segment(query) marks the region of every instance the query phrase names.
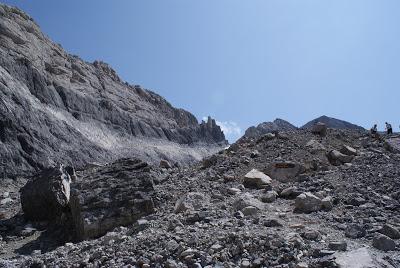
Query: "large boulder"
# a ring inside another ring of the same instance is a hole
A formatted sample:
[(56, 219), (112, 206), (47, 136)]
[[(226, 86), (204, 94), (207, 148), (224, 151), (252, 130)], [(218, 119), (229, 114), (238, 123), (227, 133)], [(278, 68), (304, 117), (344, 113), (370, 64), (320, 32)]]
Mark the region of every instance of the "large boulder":
[(316, 196), (309, 192), (305, 192), (296, 197), (295, 202), (295, 210), (296, 212), (309, 213), (321, 210), (322, 208), (322, 200)]
[(345, 235), (346, 237), (355, 239), (357, 238), (361, 238), (365, 236), (366, 236), (366, 232), (365, 228), (361, 225), (357, 224), (349, 224), (348, 226), (347, 224), (345, 231)]
[(326, 150), (325, 146), (324, 146), (319, 142), (314, 139), (310, 139), (306, 144), (307, 149), (308, 148), (310, 152), (314, 154), (320, 152), (324, 151)]
[(378, 232), (387, 236), (393, 239), (400, 239), (400, 231), (396, 228), (395, 227), (388, 224), (385, 224)]
[(258, 210), (262, 210), (264, 208), (264, 204), (259, 200), (249, 193), (246, 193), (239, 196), (234, 200), (233, 205), (234, 210), (237, 211), (244, 209), (246, 207), (254, 207), (258, 209)]
[(260, 189), (269, 188), (272, 181), (270, 177), (259, 171), (255, 169), (252, 169), (251, 171), (246, 174), (244, 178), (243, 185), (248, 188), (253, 188)]
[(209, 197), (203, 193), (197, 192), (190, 192), (179, 198), (175, 204), (174, 211), (175, 213), (179, 213), (187, 211), (196, 211), (200, 210), (205, 207), (206, 207), (209, 202)]
[[(66, 227), (65, 232), (77, 240), (81, 240), (98, 237), (118, 226), (128, 225), (133, 223), (140, 218), (153, 212), (154, 206), (151, 196), (154, 190), (150, 166), (138, 159), (122, 159), (104, 166), (94, 166), (80, 172), (78, 178), (75, 174), (73, 168), (61, 166), (44, 172), (36, 176), (21, 189), (21, 203), (26, 218), (35, 221), (57, 221)], [(63, 214), (67, 217), (59, 217)]]
[(162, 159), (164, 160), (161, 160), (159, 165), (161, 169), (162, 168), (168, 169), (172, 168), (171, 164), (166, 160)]
[(55, 220), (64, 213), (68, 211), (70, 196), (70, 185), (72, 181), (76, 179), (75, 171), (72, 167), (66, 166), (62, 165), (55, 168), (48, 169), (32, 177), (20, 191), (21, 195), (21, 204), (25, 219), (36, 221), (51, 221)]
[(353, 159), (354, 156), (352, 155), (346, 155), (336, 150), (332, 150), (327, 153), (327, 157), (329, 161), (332, 165), (340, 165), (346, 163), (350, 163)]
[(302, 165), (298, 163), (286, 161), (287, 162), (278, 162), (272, 163), (267, 166), (265, 170), (265, 173), (269, 175), (272, 179), (282, 182), (291, 182), (296, 181), (296, 177), (305, 171), (305, 167)]
[(390, 238), (382, 234), (377, 234), (373, 239), (372, 245), (376, 248), (383, 251), (391, 251), (395, 250), (396, 246), (395, 242)]
[(321, 122), (317, 122), (316, 125), (315, 123), (311, 129), (311, 131), (314, 135), (315, 134), (322, 136), (326, 136), (327, 132), (327, 128), (326, 124)]
[(342, 153), (346, 155), (350, 155), (349, 156), (351, 155), (356, 156), (357, 154), (357, 150), (349, 146), (345, 145), (343, 145), (340, 151)]
[(154, 212), (154, 204), (151, 196), (154, 190), (150, 167), (144, 162), (138, 159), (122, 159), (106, 166), (85, 171), (82, 175), (79, 180), (71, 185), (71, 196), (70, 207), (76, 239), (79, 240), (98, 237), (118, 226), (125, 226), (133, 223), (142, 217)]

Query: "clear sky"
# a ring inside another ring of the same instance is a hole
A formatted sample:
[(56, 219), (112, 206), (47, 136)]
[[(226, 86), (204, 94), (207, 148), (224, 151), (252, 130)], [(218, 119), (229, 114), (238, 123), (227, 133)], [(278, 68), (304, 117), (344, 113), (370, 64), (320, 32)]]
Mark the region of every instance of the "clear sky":
[(223, 124), (231, 141), (238, 137), (247, 127), (279, 117), (299, 126), (320, 115), (326, 115), (343, 119), (368, 128), (376, 122), (382, 130), (385, 121), (390, 121), (397, 131), (400, 123), (400, 0), (254, 0), (250, 1), (236, 0), (148, 0), (144, 1), (126, 0), (72, 0), (64, 1), (44, 0), (36, 1), (2, 1), (17, 6), (29, 13), (51, 39), (60, 44), (69, 52), (89, 61), (100, 59), (109, 62), (124, 80), (153, 90), (163, 96), (175, 106), (187, 109), (200, 120), (209, 114)]

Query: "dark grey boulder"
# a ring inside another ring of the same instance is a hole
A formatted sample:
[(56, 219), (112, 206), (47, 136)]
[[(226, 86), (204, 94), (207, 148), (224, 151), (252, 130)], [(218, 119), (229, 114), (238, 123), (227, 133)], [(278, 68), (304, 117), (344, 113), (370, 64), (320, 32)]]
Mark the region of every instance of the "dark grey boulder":
[(297, 177), (305, 171), (305, 167), (299, 163), (287, 161), (282, 161), (284, 162), (275, 162), (268, 165), (265, 169), (265, 173), (271, 177), (273, 179), (282, 182), (293, 182), (297, 180)]
[(349, 146), (345, 145), (343, 145), (340, 151), (343, 154), (350, 156), (352, 155), (355, 156), (357, 155), (357, 150)]
[(168, 169), (172, 168), (171, 164), (166, 160), (162, 159), (164, 160), (161, 160), (159, 166), (162, 168)]
[(395, 250), (396, 246), (395, 242), (390, 238), (382, 234), (377, 234), (373, 239), (372, 245), (376, 248), (383, 251), (391, 251)]
[(329, 161), (332, 165), (341, 165), (345, 163), (349, 163), (353, 160), (354, 156), (352, 155), (346, 155), (336, 150), (332, 150), (327, 153), (327, 157)]
[(345, 236), (349, 238), (361, 238), (365, 236), (366, 235), (366, 231), (364, 227), (360, 225), (356, 224), (350, 224), (346, 227), (345, 232)]
[(111, 164), (98, 168), (90, 169), (83, 172), (77, 181), (72, 184), (70, 207), (76, 240), (80, 240), (98, 237), (118, 226), (124, 226), (133, 223), (140, 218), (154, 212), (154, 206), (152, 198), (152, 194), (154, 190), (152, 176), (148, 164), (138, 159), (121, 159)]
[(395, 227), (388, 224), (385, 224), (378, 232), (387, 236), (393, 239), (400, 239), (400, 231), (396, 228)]
[(329, 249), (337, 251), (346, 251), (347, 249), (347, 242), (345, 241), (333, 241), (328, 244)]
[(317, 122), (311, 129), (311, 131), (314, 135), (315, 134), (322, 136), (326, 136), (327, 132), (327, 128), (326, 124), (321, 122)]
[(92, 166), (79, 172), (77, 177), (73, 169), (62, 165), (58, 168), (49, 169), (36, 176), (21, 189), (21, 202), (25, 217), (29, 220), (36, 221), (52, 221), (65, 226), (65, 231), (77, 240), (81, 240), (98, 237), (102, 235), (116, 227), (131, 224), (142, 217), (154, 212), (154, 206), (152, 196), (154, 190), (153, 185), (152, 172), (148, 164), (138, 159), (121, 159), (113, 163), (103, 166)]
[(25, 186), (21, 188), (21, 203), (25, 218), (34, 221), (49, 221), (57, 219), (61, 214), (68, 211), (70, 198), (70, 185), (73, 180), (75, 180), (76, 176), (73, 168), (67, 166), (61, 165), (55, 168), (49, 169), (33, 177), (29, 180)]

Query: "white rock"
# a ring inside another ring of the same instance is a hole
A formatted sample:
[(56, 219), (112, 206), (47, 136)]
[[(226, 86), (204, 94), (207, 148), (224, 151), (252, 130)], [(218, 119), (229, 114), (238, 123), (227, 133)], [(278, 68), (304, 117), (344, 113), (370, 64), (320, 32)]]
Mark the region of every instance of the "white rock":
[(303, 193), (296, 197), (295, 204), (295, 210), (299, 212), (310, 213), (312, 212), (321, 210), (322, 206), (322, 200), (316, 196), (309, 192), (305, 192), (307, 193)]
[(228, 191), (230, 194), (235, 195), (241, 193), (241, 190), (237, 188), (229, 188)]
[(356, 156), (357, 154), (357, 150), (349, 146), (343, 145), (340, 151), (342, 153), (346, 155), (351, 155)]
[(4, 205), (13, 201), (12, 199), (8, 197), (9, 198), (2, 199), (0, 202), (1, 205)]
[(336, 259), (336, 263), (342, 268), (372, 268), (376, 267), (372, 258), (372, 257), (367, 248), (364, 247), (359, 249), (344, 253), (336, 253), (335, 255)]
[(243, 185), (248, 188), (255, 188), (259, 189), (268, 188), (270, 185), (272, 181), (270, 177), (263, 173), (255, 169), (252, 169), (251, 171), (246, 174), (244, 180)]

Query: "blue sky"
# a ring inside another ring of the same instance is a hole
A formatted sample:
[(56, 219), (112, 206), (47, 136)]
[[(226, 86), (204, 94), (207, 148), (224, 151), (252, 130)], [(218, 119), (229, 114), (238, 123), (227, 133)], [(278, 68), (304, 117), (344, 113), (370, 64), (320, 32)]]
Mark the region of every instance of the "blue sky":
[(163, 96), (175, 106), (187, 109), (200, 120), (205, 116), (211, 115), (224, 125), (231, 141), (241, 135), (247, 127), (280, 117), (300, 126), (319, 115), (326, 115), (346, 120), (368, 128), (375, 122), (383, 129), (385, 121), (390, 121), (397, 131), (400, 123), (399, 101), (400, 97), (400, 0), (324, 0), (254, 0), (250, 1), (234, 0), (149, 0), (143, 1), (125, 0), (113, 1), (109, 0), (63, 1), (46, 0), (36, 1), (2, 1), (17, 6), (29, 13), (51, 39), (60, 44), (69, 52), (89, 61), (100, 59), (110, 63), (124, 80), (153, 90)]

